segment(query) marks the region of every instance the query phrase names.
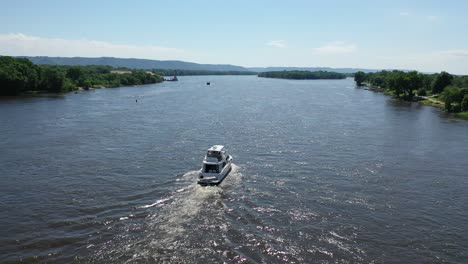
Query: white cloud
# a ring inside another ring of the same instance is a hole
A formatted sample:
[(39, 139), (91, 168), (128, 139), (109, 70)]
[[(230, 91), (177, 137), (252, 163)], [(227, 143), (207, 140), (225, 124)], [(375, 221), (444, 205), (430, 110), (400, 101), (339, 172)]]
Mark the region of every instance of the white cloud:
[(407, 11), (400, 11), (399, 14), (399, 16), (404, 17), (410, 17), (414, 19), (431, 21), (432, 22), (437, 21), (441, 18), (439, 16), (435, 15), (426, 14), (420, 13), (411, 13)]
[(353, 53), (356, 49), (357, 48), (355, 44), (347, 43), (339, 41), (329, 43), (323, 46), (319, 47), (313, 49), (315, 53), (320, 54), (328, 55), (339, 54), (344, 54)]
[(447, 71), (454, 74), (468, 74), (466, 66), (468, 63), (468, 49), (450, 49), (446, 50), (439, 50), (422, 53), (413, 53), (389, 56), (378, 56), (376, 64), (380, 63), (379, 68), (415, 69), (420, 71), (433, 72)]
[(136, 45), (118, 44), (102, 41), (82, 39), (76, 40), (57, 38), (46, 38), (27, 35), (19, 33), (13, 34), (0, 34), (0, 54), (4, 55), (19, 56), (23, 55), (32, 56), (58, 56), (71, 57), (75, 56), (92, 57), (100, 57), (104, 56), (109, 57), (134, 58), (161, 59), (187, 59), (192, 53), (181, 49), (148, 45)]
[(286, 45), (285, 41), (283, 40), (274, 40), (267, 43), (268, 47), (269, 46), (280, 48), (284, 48)]
[(445, 56), (448, 58), (459, 58), (468, 57), (468, 49), (453, 49), (449, 50), (444, 50), (436, 52), (434, 53), (440, 55)]

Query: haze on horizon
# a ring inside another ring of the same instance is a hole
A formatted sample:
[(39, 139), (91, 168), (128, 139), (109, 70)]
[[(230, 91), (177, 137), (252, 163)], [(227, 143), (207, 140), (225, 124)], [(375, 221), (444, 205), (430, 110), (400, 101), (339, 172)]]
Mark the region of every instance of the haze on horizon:
[(311, 67), (342, 67), (384, 69), (412, 69), (425, 72), (447, 71), (456, 74), (468, 74), (468, 20), (465, 14), (468, 9), (468, 2), (462, 1), (374, 1), (290, 1), (281, 3), (270, 1), (239, 1), (233, 2), (195, 1), (160, 2), (147, 0), (134, 3), (127, 1), (6, 1), (0, 0), (4, 13), (0, 18), (0, 54), (14, 56), (110, 57), (192, 61), (197, 63), (230, 64), (251, 67), (284, 66)]

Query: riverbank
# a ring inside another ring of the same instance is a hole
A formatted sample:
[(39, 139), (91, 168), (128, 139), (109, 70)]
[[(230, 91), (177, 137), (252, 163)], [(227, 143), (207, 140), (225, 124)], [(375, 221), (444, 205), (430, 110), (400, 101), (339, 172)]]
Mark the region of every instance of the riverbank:
[(436, 97), (422, 96), (416, 96), (416, 97), (421, 99), (422, 100), (417, 100), (421, 103), (425, 105), (436, 107), (443, 109), (444, 107), (444, 102), (435, 98)]
[[(413, 101), (429, 106), (436, 107), (442, 110), (444, 110), (445, 102), (433, 96), (414, 96)], [(363, 82), (361, 87), (365, 87), (364, 90), (367, 90), (382, 93), (389, 96), (395, 97), (394, 93), (392, 90), (374, 86), (367, 82)], [(468, 112), (461, 112), (457, 113), (452, 113), (454, 117), (461, 119), (468, 120)]]
[(58, 92), (36, 91), (26, 91), (16, 95), (0, 95), (0, 100), (8, 100), (22, 98), (36, 98), (59, 97), (67, 95), (72, 93), (77, 94), (82, 92), (86, 92), (95, 90), (104, 89), (110, 89), (123, 87), (127, 87), (131, 86), (132, 87), (143, 86), (151, 84), (155, 84), (153, 83), (147, 83), (149, 84), (129, 85), (115, 86), (111, 87), (101, 86), (89, 87), (91, 88), (77, 87), (75, 90), (62, 92)]
[(6, 56), (0, 56), (0, 95), (5, 96), (16, 96), (26, 94), (49, 93), (65, 93), (82, 89), (109, 87), (116, 87), (158, 83), (164, 81), (163, 77), (154, 73), (141, 70), (121, 69), (116, 69), (109, 66), (69, 66), (63, 65), (59, 66), (37, 65), (26, 59), (8, 57)]
[(455, 117), (463, 119), (468, 120), (468, 110), (467, 112), (463, 112), (455, 113), (454, 115)]

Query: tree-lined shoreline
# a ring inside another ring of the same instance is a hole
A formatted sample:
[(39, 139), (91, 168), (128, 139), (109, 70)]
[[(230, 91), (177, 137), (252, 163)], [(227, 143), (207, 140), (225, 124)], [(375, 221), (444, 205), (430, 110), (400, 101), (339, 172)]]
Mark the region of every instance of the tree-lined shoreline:
[(388, 95), (394, 96), (399, 99), (410, 101), (419, 101), (424, 104), (439, 107), (450, 113), (454, 113), (456, 117), (468, 119), (468, 76), (462, 76), (452, 75), (446, 72), (442, 72), (437, 74), (425, 74), (414, 71), (406, 72), (394, 70), (396, 71), (383, 71), (372, 73), (357, 72), (353, 78), (358, 86), (367, 86), (375, 90), (381, 91)]
[(100, 66), (92, 65), (88, 66), (40, 65), (33, 64), (30, 60), (22, 58), (16, 58), (5, 56), (0, 57), (0, 96), (15, 96), (34, 93), (64, 93), (82, 89), (86, 89), (102, 87), (115, 87), (146, 84), (157, 83), (165, 80), (159, 75), (141, 70), (132, 70), (125, 74), (117, 74), (112, 72), (115, 68), (108, 66)]

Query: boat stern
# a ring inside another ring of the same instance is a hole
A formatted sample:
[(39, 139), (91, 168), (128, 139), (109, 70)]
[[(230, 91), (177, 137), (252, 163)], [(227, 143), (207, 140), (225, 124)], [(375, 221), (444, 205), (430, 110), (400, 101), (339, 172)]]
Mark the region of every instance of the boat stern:
[(218, 177), (218, 174), (212, 173), (206, 173), (200, 172), (198, 178), (198, 184), (203, 185), (217, 185), (221, 182), (220, 181)]

